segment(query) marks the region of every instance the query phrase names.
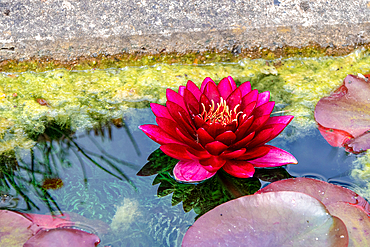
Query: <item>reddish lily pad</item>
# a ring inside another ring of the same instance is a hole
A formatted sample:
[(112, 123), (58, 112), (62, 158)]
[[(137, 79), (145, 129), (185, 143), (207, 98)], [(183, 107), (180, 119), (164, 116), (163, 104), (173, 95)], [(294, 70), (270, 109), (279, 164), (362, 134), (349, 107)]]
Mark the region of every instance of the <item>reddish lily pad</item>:
[[(60, 228), (62, 227), (75, 225), (75, 223), (69, 220), (69, 216), (65, 215), (65, 220), (59, 216), (45, 215), (21, 213), (5, 210), (0, 210), (0, 246), (10, 246), (14, 247), (23, 246), (50, 246), (57, 247), (72, 246), (91, 247), (96, 246), (100, 241), (96, 235), (92, 234), (76, 229)], [(67, 241), (71, 241), (78, 244), (76, 245), (72, 245)]]
[(83, 247), (93, 247), (97, 246), (100, 242), (99, 238), (96, 235), (89, 233), (77, 229), (59, 228), (49, 230), (43, 230), (34, 236), (29, 239), (24, 245), (24, 247), (51, 247), (49, 246), (58, 247), (74, 246)]
[(339, 218), (344, 222), (347, 228), (349, 235), (350, 246), (356, 246), (360, 247), (365, 246), (370, 246), (370, 219), (368, 215), (370, 212), (370, 206), (368, 202), (354, 192), (348, 189), (322, 181), (308, 178), (295, 178), (293, 179), (289, 179), (283, 180), (273, 183), (258, 191), (256, 194), (260, 194), (266, 192), (289, 191), (293, 191), (305, 193), (321, 201), (326, 207), (330, 213), (330, 214)]
[(21, 214), (35, 224), (40, 227), (40, 228), (45, 230), (50, 229), (59, 228), (57, 227), (73, 226), (75, 222), (70, 221), (70, 217), (68, 214), (60, 215), (43, 215), (39, 214), (23, 213), (19, 213)]
[(210, 246), (257, 246), (261, 247), (280, 246), (308, 246), (312, 247), (317, 246), (331, 246), (335, 247), (348, 246), (348, 236), (346, 227), (340, 219), (334, 216), (331, 216), (323, 204), (314, 198), (303, 193), (283, 191), (281, 192), (272, 192), (241, 197), (223, 204), (208, 212), (197, 220), (188, 230), (183, 240), (183, 247)]
[(290, 191), (301, 192), (309, 195), (315, 198), (320, 201), (326, 206), (332, 203), (341, 202), (345, 202), (362, 207), (366, 212), (370, 213), (370, 206), (368, 202), (363, 198), (354, 192), (346, 188), (315, 179), (307, 178), (294, 178), (290, 179), (282, 180), (272, 183), (258, 191), (257, 194), (267, 192), (286, 191)]
[(327, 206), (327, 208), (331, 215), (335, 216), (341, 219), (345, 224), (347, 228), (349, 236), (349, 246), (358, 247), (370, 246), (370, 219), (367, 213), (361, 207), (344, 202), (336, 202), (338, 203), (333, 203)]
[(5, 246), (22, 247), (25, 242), (36, 233), (39, 229), (37, 226), (27, 219), (20, 214), (11, 211), (5, 210), (0, 210), (0, 246)]
[[(319, 125), (324, 129), (329, 129), (329, 132), (320, 130), (323, 135), (331, 145), (332, 144), (344, 145), (348, 151), (358, 153), (370, 148), (370, 81), (366, 78), (352, 75), (348, 75), (344, 80), (343, 85), (328, 97), (322, 98), (317, 104), (315, 110), (315, 118)], [(332, 136), (339, 135), (336, 137)]]

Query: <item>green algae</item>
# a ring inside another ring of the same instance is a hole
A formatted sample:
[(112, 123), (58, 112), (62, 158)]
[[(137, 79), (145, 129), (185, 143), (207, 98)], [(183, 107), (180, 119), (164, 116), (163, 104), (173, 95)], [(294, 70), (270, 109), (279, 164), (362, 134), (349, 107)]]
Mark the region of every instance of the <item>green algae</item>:
[(356, 160), (353, 163), (353, 167), (351, 172), (351, 176), (361, 183), (359, 187), (356, 188), (356, 192), (362, 196), (366, 198), (370, 198), (370, 151), (368, 150), (362, 155), (358, 156)]
[(32, 71), (20, 72), (4, 72), (0, 74), (0, 98), (1, 124), (0, 131), (1, 143), (0, 153), (6, 152), (16, 148), (31, 148), (35, 143), (35, 136), (44, 132), (48, 125), (53, 122), (60, 126), (67, 126), (73, 131), (96, 127), (112, 119), (121, 118), (133, 108), (147, 107), (150, 102), (166, 103), (166, 88), (177, 90), (180, 85), (185, 85), (187, 81), (192, 80), (199, 86), (205, 77), (210, 77), (217, 82), (228, 75), (232, 76), (238, 84), (247, 81), (251, 81), (252, 87), (262, 91), (271, 91), (271, 99), (276, 102), (274, 115), (287, 114), (294, 115), (296, 119), (291, 123), (295, 130), (292, 135), (297, 136), (306, 133), (316, 126), (313, 115), (314, 107), (320, 98), (326, 96), (340, 85), (347, 74), (370, 73), (370, 61), (369, 50), (362, 49), (345, 56), (337, 57), (296, 57), (272, 60), (243, 58), (233, 62), (223, 62), (214, 58), (214, 63), (197, 64), (194, 63), (193, 57), (189, 57), (188, 62), (193, 64), (177, 64), (159, 63), (149, 66), (128, 66), (119, 68), (122, 64), (109, 63), (111, 68), (80, 70), (57, 69), (37, 73)]
[[(244, 59), (236, 63), (214, 63), (202, 65), (180, 65), (158, 64), (150, 66), (115, 68), (108, 69), (74, 70), (59, 69), (37, 73), (33, 72), (11, 73), (0, 73), (0, 92), (2, 96), (0, 102), (1, 118), (9, 124), (2, 126), (2, 141), (7, 140), (8, 144), (2, 146), (15, 147), (13, 140), (19, 140), (19, 146), (27, 141), (27, 136), (43, 133), (48, 122), (55, 121), (61, 126), (66, 125), (70, 126), (72, 130), (76, 130), (96, 127), (100, 122), (122, 117), (123, 113), (132, 107), (145, 107), (151, 102), (165, 103), (166, 88), (177, 90), (180, 85), (185, 85), (188, 79), (199, 85), (205, 77), (210, 77), (216, 81), (230, 75), (240, 84), (245, 81), (251, 81), (253, 87), (261, 91), (270, 90), (272, 100), (276, 101), (277, 107), (274, 111), (295, 115), (293, 125), (303, 129), (311, 129), (314, 125), (313, 112), (315, 105), (320, 98), (327, 95), (341, 84), (346, 74), (368, 73), (370, 69), (370, 55), (364, 48), (344, 57), (292, 58), (281, 60), (268, 61), (263, 59)], [(44, 100), (47, 104), (39, 104), (40, 99)]]

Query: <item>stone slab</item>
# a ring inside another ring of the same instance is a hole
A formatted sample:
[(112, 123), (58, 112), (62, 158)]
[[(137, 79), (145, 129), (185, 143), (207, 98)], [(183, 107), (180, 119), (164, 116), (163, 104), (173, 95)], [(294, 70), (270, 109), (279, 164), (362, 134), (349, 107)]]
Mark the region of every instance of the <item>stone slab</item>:
[(11, 59), (23, 59), (46, 56), (62, 60), (67, 60), (82, 56), (94, 56), (100, 53), (115, 54), (123, 52), (143, 52), (147, 53), (201, 51), (211, 49), (237, 49), (259, 47), (273, 48), (284, 46), (305, 46), (312, 42), (325, 46), (346, 46), (370, 42), (370, 1), (360, 0), (215, 0), (99, 0), (0, 0), (0, 60)]

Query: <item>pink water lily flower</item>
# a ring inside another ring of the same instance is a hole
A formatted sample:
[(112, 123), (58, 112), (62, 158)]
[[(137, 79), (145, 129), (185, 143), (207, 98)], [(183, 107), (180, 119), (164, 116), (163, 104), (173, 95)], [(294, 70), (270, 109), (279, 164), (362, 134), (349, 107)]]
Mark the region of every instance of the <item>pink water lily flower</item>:
[(296, 164), (297, 160), (290, 153), (266, 143), (278, 136), (292, 120), (294, 116), (280, 116), (270, 117), (275, 102), (269, 101), (270, 95), (268, 91), (259, 94), (257, 90), (251, 90), (250, 82), (245, 82), (238, 87), (231, 76), (223, 79), (216, 85), (212, 79), (206, 78), (203, 82), (200, 89), (190, 80), (186, 86), (180, 86), (178, 93), (168, 88), (166, 93), (167, 99), (166, 106), (153, 103), (151, 107), (158, 125), (143, 125), (138, 127), (153, 140), (162, 145), (161, 150), (166, 154), (176, 159), (180, 160), (175, 167), (173, 172), (176, 179), (180, 181), (191, 182), (201, 181), (210, 178), (221, 168), (228, 173), (236, 177), (243, 178), (252, 177), (256, 167), (274, 167), (289, 164)]

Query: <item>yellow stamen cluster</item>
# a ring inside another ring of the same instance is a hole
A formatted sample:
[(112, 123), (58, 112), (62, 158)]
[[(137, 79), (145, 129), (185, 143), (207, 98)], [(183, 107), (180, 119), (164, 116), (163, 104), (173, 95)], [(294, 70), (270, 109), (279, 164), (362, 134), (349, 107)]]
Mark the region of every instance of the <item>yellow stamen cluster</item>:
[(217, 122), (222, 124), (225, 125), (231, 124), (232, 122), (236, 122), (237, 124), (239, 114), (241, 114), (244, 112), (238, 111), (240, 107), (240, 105), (239, 104), (234, 107), (234, 109), (230, 110), (225, 100), (221, 97), (220, 99), (220, 103), (217, 103), (217, 107), (212, 99), (212, 105), (209, 105), (210, 109), (207, 111), (205, 106), (202, 102), (203, 111), (200, 115), (200, 117), (205, 121), (203, 122), (213, 123)]

